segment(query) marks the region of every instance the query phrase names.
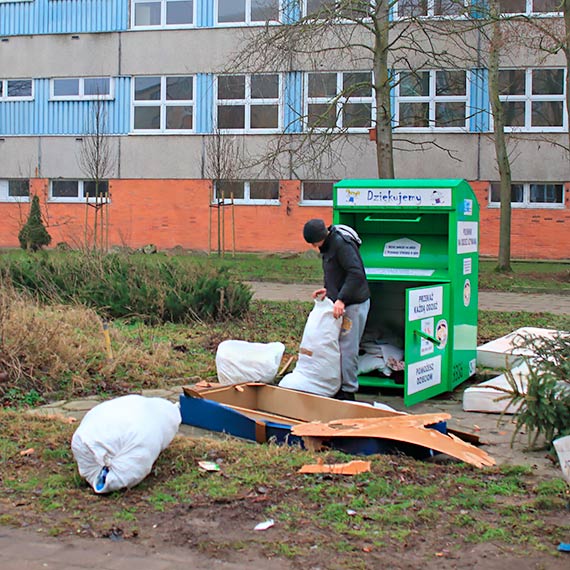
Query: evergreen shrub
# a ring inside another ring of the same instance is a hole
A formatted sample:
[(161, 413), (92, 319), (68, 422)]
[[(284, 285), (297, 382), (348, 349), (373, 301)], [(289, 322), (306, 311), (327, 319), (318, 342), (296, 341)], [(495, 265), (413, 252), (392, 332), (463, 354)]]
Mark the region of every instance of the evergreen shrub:
[(50, 244), (52, 238), (45, 227), (42, 219), (38, 195), (34, 195), (32, 201), (29, 215), (26, 222), (19, 232), (18, 237), (21, 248), (25, 250), (36, 251)]

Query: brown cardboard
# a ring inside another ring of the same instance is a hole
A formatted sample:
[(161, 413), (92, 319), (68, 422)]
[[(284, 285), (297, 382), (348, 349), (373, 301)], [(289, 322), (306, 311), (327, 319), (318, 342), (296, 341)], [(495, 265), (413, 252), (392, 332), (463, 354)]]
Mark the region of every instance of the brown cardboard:
[(314, 449), (319, 447), (324, 440), (339, 437), (351, 437), (378, 438), (387, 439), (419, 445), (451, 456), (478, 467), (495, 465), (495, 460), (484, 451), (471, 445), (452, 435), (446, 435), (434, 429), (429, 429), (423, 426), (432, 425), (451, 418), (449, 414), (442, 413), (438, 414), (405, 415), (381, 418), (338, 419), (327, 423), (320, 423), (316, 422), (301, 424), (292, 427), (291, 434), (302, 437), (308, 448)]
[[(205, 398), (225, 405), (257, 421), (263, 420), (291, 424), (314, 421), (327, 422), (339, 419), (366, 418), (414, 417), (406, 413), (379, 409), (372, 406), (356, 402), (342, 401), (261, 383), (246, 383), (235, 385), (223, 385), (219, 384), (186, 386), (182, 389), (187, 396)], [(448, 428), (448, 433), (453, 433), (475, 445), (479, 443), (479, 437)]]

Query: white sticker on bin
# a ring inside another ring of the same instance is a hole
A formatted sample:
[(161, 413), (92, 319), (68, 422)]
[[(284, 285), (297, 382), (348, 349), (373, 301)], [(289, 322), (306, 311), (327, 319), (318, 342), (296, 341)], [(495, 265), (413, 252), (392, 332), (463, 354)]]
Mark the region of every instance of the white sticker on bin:
[(437, 286), (410, 290), (409, 293), (408, 320), (412, 321), (429, 317), (441, 315), (443, 311), (443, 286)]
[(431, 276), (435, 273), (435, 269), (421, 269), (399, 268), (365, 268), (366, 275), (396, 275), (419, 276)]

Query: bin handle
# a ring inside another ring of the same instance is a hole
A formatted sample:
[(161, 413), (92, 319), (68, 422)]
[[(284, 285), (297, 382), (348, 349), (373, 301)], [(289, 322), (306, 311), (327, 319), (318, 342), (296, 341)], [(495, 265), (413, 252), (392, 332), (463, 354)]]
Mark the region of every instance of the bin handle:
[(441, 341), (438, 339), (419, 330), (414, 330), (414, 334), (423, 338), (427, 340), (435, 345), (439, 347), (441, 345)]
[(377, 218), (370, 216), (366, 216), (364, 219), (365, 222), (373, 221), (382, 222), (392, 222), (413, 223), (417, 223), (421, 221), (422, 217), (421, 215), (413, 219), (407, 218), (403, 219), (399, 218)]

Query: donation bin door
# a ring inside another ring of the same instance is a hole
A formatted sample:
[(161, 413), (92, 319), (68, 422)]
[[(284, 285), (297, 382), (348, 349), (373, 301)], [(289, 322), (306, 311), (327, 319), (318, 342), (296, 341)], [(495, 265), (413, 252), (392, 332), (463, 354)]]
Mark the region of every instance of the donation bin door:
[(409, 406), (450, 390), (449, 374), (450, 334), (451, 329), (450, 316), (450, 284), (435, 284), (433, 285), (406, 289), (405, 358), (405, 385), (404, 404)]

